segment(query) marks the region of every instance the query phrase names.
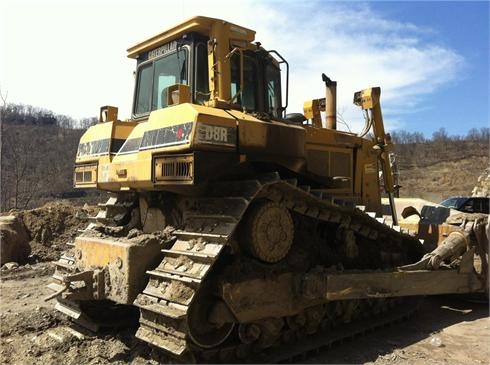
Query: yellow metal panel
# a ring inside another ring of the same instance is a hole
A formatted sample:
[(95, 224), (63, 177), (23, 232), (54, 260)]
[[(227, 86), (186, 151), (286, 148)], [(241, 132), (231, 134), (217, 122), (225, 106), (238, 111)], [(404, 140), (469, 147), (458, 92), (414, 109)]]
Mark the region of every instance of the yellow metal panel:
[(257, 119), (250, 115), (238, 111), (230, 110), (228, 112), (238, 119), (239, 128), (238, 133), (240, 153), (249, 153), (260, 152), (266, 155), (273, 155), (285, 157), (304, 157), (305, 137), (305, 131), (303, 127), (279, 122), (269, 121), (265, 122)]
[(127, 266), (128, 260), (128, 252), (130, 244), (119, 241), (115, 241), (90, 237), (86, 237), (78, 236), (75, 240), (75, 249), (81, 251), (81, 257), (80, 262), (86, 267), (103, 267), (115, 262), (119, 259)]
[(92, 126), (88, 128), (84, 134), (80, 137), (80, 143), (84, 143), (92, 141), (100, 140), (108, 138), (109, 139), (112, 135), (112, 131), (114, 122), (107, 122), (105, 123), (99, 123)]
[(104, 276), (106, 280), (106, 284), (110, 283), (112, 284), (117, 283), (117, 285), (105, 285), (102, 283), (97, 283), (103, 287), (97, 287), (104, 292), (106, 298), (122, 304), (131, 304), (134, 300), (137, 294), (143, 290), (147, 281), (145, 271), (154, 268), (161, 260), (161, 246), (160, 241), (156, 239), (152, 239), (144, 241), (139, 240), (125, 240), (120, 238), (116, 240), (80, 236), (75, 239), (75, 254), (77, 257), (77, 266), (83, 270), (104, 269)]
[(306, 143), (313, 144), (324, 145), (322, 146), (330, 145), (340, 147), (347, 147), (351, 148), (356, 146), (360, 146), (362, 139), (355, 134), (336, 130), (332, 130), (323, 128), (317, 128), (310, 126), (305, 126), (306, 136)]
[(303, 109), (305, 118), (307, 119), (311, 119), (313, 127), (318, 128), (322, 128), (321, 113), (320, 103), (320, 99), (315, 99), (313, 100), (309, 100), (304, 102)]
[(148, 120), (148, 124), (144, 124), (148, 130), (169, 126), (177, 125), (185, 122), (194, 121), (197, 115), (197, 113), (192, 104), (186, 103), (172, 106), (161, 109), (156, 110), (151, 113)]
[(268, 136), (269, 132), (269, 128), (262, 123), (259, 122), (241, 121), (239, 123), (239, 140), (240, 150), (245, 151), (251, 148), (256, 149), (265, 148), (267, 145)]
[(362, 148), (357, 150), (357, 154), (355, 172), (356, 176), (355, 180), (356, 184), (354, 188), (356, 193), (358, 193), (362, 195), (363, 204), (365, 205), (367, 210), (381, 213), (380, 193), (380, 189), (378, 171), (378, 166), (376, 156), (371, 153), (373, 144), (373, 142), (368, 140), (362, 140)]
[(135, 126), (127, 136), (126, 139), (133, 138), (138, 138), (142, 137), (144, 133), (148, 128), (148, 126), (147, 122), (141, 122)]
[(103, 164), (99, 166), (99, 187), (111, 190), (119, 190), (123, 187), (137, 188), (148, 188), (152, 187), (152, 159), (152, 151), (141, 151), (141, 152), (119, 156), (113, 160), (113, 162), (109, 164)]
[(126, 122), (116, 121), (118, 122), (114, 122), (114, 126), (112, 136), (112, 138), (121, 139), (127, 139), (130, 134), (138, 123), (136, 122)]
[(230, 86), (231, 82), (231, 73), (230, 60), (227, 56), (230, 51), (229, 40), (223, 22), (214, 22), (212, 28), (211, 39), (216, 40), (216, 45), (213, 50), (214, 54), (214, 63), (208, 66), (214, 68), (209, 70), (209, 75), (214, 75), (214, 88), (212, 96), (211, 94), (211, 99), (216, 99), (224, 101), (229, 101), (231, 98), (231, 90)]
[[(235, 121), (238, 117), (236, 116), (235, 111), (227, 111), (220, 109), (213, 108), (205, 106), (197, 105), (191, 105), (196, 111), (199, 115), (199, 120), (207, 122), (206, 117), (210, 120), (214, 119), (216, 116), (223, 119), (227, 119)], [(250, 117), (255, 120), (257, 119)], [(244, 115), (246, 114), (240, 113)]]
[(83, 164), (96, 162), (100, 160), (101, 158), (101, 156), (77, 156), (76, 159), (76, 164)]

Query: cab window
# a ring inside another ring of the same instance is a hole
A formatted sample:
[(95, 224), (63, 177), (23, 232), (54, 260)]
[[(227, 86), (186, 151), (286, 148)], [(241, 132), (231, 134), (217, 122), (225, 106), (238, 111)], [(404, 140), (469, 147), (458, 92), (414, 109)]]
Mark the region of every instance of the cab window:
[[(240, 104), (245, 111), (257, 111), (256, 102), (257, 78), (257, 68), (256, 61), (252, 58), (244, 54), (244, 73), (243, 78), (244, 84), (241, 90), (240, 79), (240, 55), (236, 53), (232, 56), (231, 69), (231, 92), (232, 98), (235, 97), (234, 103)], [(240, 88), (242, 93), (239, 94)]]
[(137, 87), (135, 99), (134, 114), (139, 115), (144, 114), (157, 109), (163, 108), (167, 106), (167, 97), (166, 93), (169, 86), (179, 83), (184, 84), (188, 84), (188, 74), (187, 67), (188, 51), (187, 47), (182, 47), (170, 54), (165, 55), (140, 66), (137, 75)]
[(267, 112), (277, 118), (280, 118), (282, 113), (281, 104), (281, 88), (280, 69), (272, 64), (268, 64), (266, 67), (265, 84), (266, 82), (266, 94), (265, 107)]
[(209, 90), (209, 80), (208, 73), (209, 75), (208, 64), (208, 57), (207, 46), (201, 42), (196, 45), (196, 63), (195, 68), (196, 72), (195, 79), (195, 102), (198, 104), (204, 104), (204, 102), (209, 100), (210, 93)]
[(151, 89), (149, 86), (152, 82), (153, 69), (151, 64), (147, 64), (139, 69), (138, 73), (137, 82), (137, 90), (135, 106), (134, 111), (135, 114), (142, 114), (147, 112), (150, 110), (151, 94)]

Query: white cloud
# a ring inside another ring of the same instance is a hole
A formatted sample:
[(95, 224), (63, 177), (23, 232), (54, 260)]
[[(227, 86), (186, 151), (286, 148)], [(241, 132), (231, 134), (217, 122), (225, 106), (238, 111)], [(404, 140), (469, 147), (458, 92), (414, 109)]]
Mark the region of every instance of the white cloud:
[(256, 38), (265, 48), (278, 50), (290, 62), (290, 112), (301, 111), (304, 100), (323, 96), (324, 88), (321, 78), (322, 71), (338, 82), (338, 109), (344, 111), (344, 118), (352, 122), (352, 130), (359, 131), (362, 126), (362, 115), (352, 103), (352, 93), (366, 87), (381, 86), (384, 112), (388, 127), (403, 127), (403, 116), (413, 108), (424, 108), (422, 99), (455, 79), (465, 60), (454, 50), (425, 40), (434, 33), (431, 29), (420, 28), (412, 24), (384, 18), (372, 10), (368, 4), (319, 2), (263, 2), (255, 1), (227, 2), (182, 0), (171, 5), (167, 2), (146, 0), (134, 1), (89, 1), (68, 3), (59, 0), (31, 1), (11, 1), (3, 4), (2, 19), (0, 86), (9, 91), (9, 101), (28, 103), (80, 118), (97, 114), (99, 106), (110, 104), (119, 106), (121, 117), (129, 117), (132, 97), (134, 61), (126, 58), (125, 50), (131, 45), (194, 15), (204, 15), (225, 19), (257, 31)]
[(344, 118), (352, 122), (354, 130), (359, 130), (363, 123), (361, 115), (352, 103), (352, 97), (354, 92), (366, 87), (377, 86), (382, 87), (382, 103), (389, 127), (403, 127), (400, 114), (405, 114), (412, 108), (419, 107), (422, 99), (442, 86), (455, 79), (463, 63), (463, 57), (453, 50), (424, 41), (427, 35), (434, 35), (432, 30), (418, 27), (413, 24), (384, 19), (370, 9), (368, 5), (358, 5), (351, 3), (336, 4), (327, 2), (306, 4), (289, 4), (288, 17), (268, 17), (270, 23), (262, 22), (260, 26), (266, 28), (262, 34), (266, 34), (269, 44), (273, 42), (290, 62), (292, 71), (291, 78), (291, 109), (300, 109), (303, 100), (322, 96), (323, 90), (320, 76), (323, 71), (333, 79), (338, 81), (338, 110), (344, 110)]

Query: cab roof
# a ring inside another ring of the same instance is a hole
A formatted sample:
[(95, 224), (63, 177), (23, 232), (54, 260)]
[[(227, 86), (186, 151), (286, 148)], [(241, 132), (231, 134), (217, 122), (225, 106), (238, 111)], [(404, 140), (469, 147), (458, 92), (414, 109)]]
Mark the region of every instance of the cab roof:
[(215, 25), (224, 25), (226, 30), (228, 30), (230, 39), (251, 42), (255, 39), (255, 31), (228, 22), (220, 19), (201, 16), (195, 16), (179, 24), (127, 49), (128, 57), (136, 59), (140, 54), (156, 48), (171, 41), (181, 38), (184, 34), (192, 32), (197, 32), (204, 35), (210, 36)]

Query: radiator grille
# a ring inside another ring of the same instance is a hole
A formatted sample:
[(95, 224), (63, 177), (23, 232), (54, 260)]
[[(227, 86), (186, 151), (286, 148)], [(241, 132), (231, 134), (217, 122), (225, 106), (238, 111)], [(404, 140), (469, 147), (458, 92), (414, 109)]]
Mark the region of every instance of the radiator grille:
[(193, 177), (193, 160), (192, 156), (179, 156), (177, 157), (164, 157), (155, 159), (155, 181), (192, 181)]

